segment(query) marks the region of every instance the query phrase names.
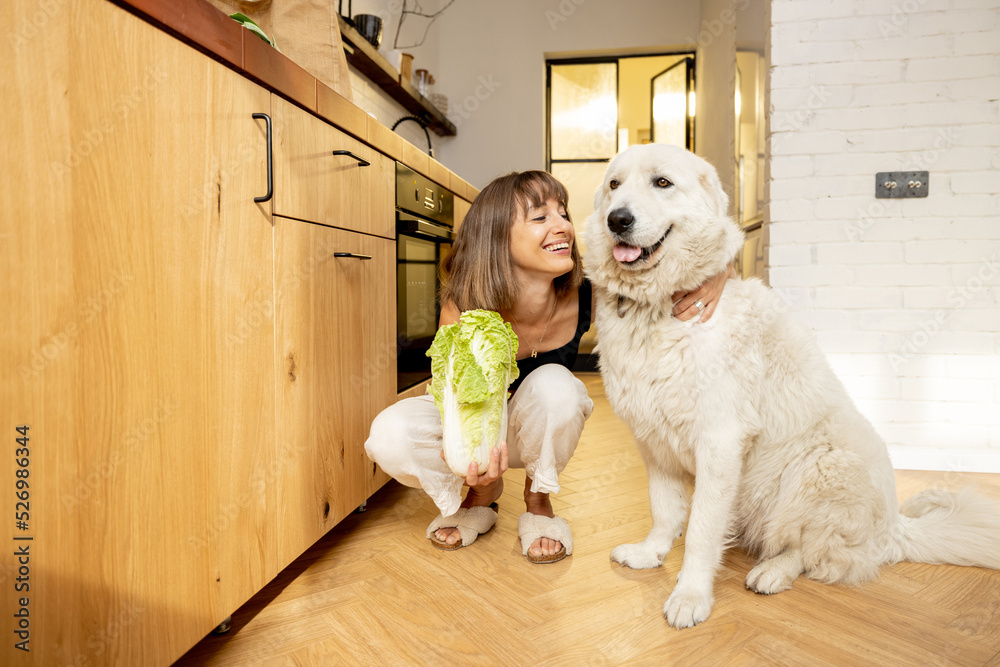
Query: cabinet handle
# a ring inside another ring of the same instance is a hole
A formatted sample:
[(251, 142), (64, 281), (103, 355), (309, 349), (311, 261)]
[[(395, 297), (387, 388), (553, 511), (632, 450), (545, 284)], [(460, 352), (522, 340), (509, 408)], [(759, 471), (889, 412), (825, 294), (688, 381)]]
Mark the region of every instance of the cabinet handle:
[(259, 197), (254, 197), (254, 202), (260, 203), (269, 201), (272, 197), (273, 193), (273, 168), (272, 145), (272, 124), (269, 115), (262, 113), (252, 113), (253, 119), (263, 119), (266, 121), (267, 157), (267, 191), (266, 195)]
[(335, 252), (333, 256), (336, 258), (353, 258), (361, 260), (368, 260), (372, 259), (372, 256), (352, 253), (346, 252)]
[(358, 166), (363, 167), (370, 166), (371, 163), (363, 158), (347, 150), (336, 150), (331, 153), (334, 155), (345, 155), (350, 157), (358, 161)]

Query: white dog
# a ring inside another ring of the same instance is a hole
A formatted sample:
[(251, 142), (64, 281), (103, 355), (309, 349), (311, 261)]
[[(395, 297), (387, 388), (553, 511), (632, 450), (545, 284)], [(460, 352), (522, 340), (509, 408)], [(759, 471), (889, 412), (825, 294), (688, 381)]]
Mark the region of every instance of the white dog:
[(757, 280), (729, 280), (712, 319), (704, 324), (683, 323), (670, 316), (672, 292), (693, 289), (723, 270), (742, 245), (742, 233), (727, 216), (727, 200), (715, 171), (707, 162), (680, 148), (662, 145), (632, 147), (611, 161), (584, 234), (586, 272), (595, 287), (601, 370), (609, 400), (617, 415), (630, 427), (648, 470), (652, 528), (642, 543), (620, 545), (611, 552), (611, 559), (631, 568), (658, 568), (680, 534), (688, 509), (685, 476), (695, 476), (682, 568), (663, 613), (674, 628), (690, 627), (708, 618), (713, 602), (713, 581), (725, 548), (734, 540), (761, 559), (746, 577), (747, 588), (770, 595), (789, 589), (800, 573), (822, 582), (856, 584), (877, 576), (880, 565), (905, 560), (1000, 568), (1000, 515), (993, 504), (968, 492), (924, 491), (898, 508), (892, 469), (884, 442), (855, 407), (808, 331), (785, 313), (785, 304)]

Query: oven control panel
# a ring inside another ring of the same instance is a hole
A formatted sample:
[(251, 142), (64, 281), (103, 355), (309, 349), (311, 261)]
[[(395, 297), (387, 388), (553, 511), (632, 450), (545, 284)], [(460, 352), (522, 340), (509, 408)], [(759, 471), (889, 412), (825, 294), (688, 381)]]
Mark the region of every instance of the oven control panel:
[(396, 210), (433, 221), (452, 228), (454, 222), (454, 195), (446, 189), (397, 161), (396, 166)]

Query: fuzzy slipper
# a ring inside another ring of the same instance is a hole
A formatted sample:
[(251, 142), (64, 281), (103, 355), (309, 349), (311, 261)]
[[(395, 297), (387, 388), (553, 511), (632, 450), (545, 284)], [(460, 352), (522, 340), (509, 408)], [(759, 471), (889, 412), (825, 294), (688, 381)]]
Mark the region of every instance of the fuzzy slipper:
[[(455, 513), (447, 517), (439, 515), (433, 520), (427, 530), (427, 537), (435, 547), (444, 550), (452, 550), (471, 545), (479, 536), (491, 530), (496, 523), (498, 516), (498, 505), (494, 502), (488, 507), (481, 507), (461, 508)], [(440, 528), (458, 528), (462, 540), (450, 544), (440, 540), (436, 537), (435, 532)]]
[[(571, 531), (566, 521), (560, 517), (551, 518), (541, 515), (537, 515), (526, 512), (518, 518), (518, 532), (522, 547), (522, 552), (529, 562), (540, 564), (557, 562), (573, 552), (573, 540)], [(531, 544), (542, 537), (550, 538), (561, 543), (562, 547), (557, 553), (550, 555), (533, 556), (528, 553)]]

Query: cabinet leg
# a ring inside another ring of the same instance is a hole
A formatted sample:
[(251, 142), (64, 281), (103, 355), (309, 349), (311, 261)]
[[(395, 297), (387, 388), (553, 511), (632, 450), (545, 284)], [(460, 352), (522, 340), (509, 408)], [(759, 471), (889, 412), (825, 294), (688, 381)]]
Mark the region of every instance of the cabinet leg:
[(367, 508), (367, 501), (359, 505), (356, 509), (356, 513), (362, 513), (366, 512)]
[(232, 622), (232, 617), (233, 616), (229, 615), (215, 628), (212, 631), (213, 634), (224, 634), (228, 632), (231, 628)]

